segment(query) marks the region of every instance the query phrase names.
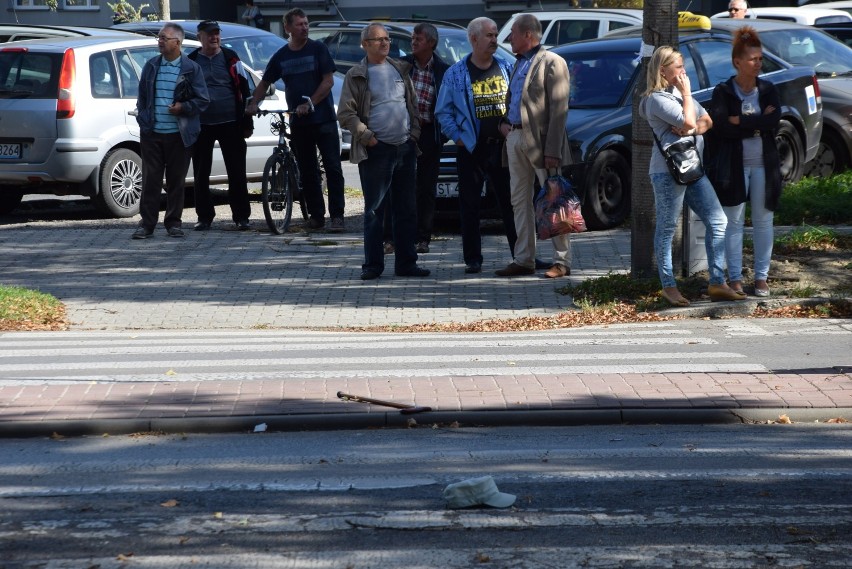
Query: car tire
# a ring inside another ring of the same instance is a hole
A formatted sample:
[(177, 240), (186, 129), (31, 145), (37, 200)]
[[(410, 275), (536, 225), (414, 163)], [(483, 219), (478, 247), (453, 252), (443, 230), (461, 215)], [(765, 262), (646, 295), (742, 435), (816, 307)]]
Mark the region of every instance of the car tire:
[(804, 170), (804, 163), (805, 153), (802, 141), (796, 129), (788, 121), (782, 120), (779, 125), (778, 131), (775, 138), (779, 154), (782, 184), (787, 184), (794, 183), (802, 178)]
[(142, 184), (142, 163), (140, 155), (130, 149), (120, 148), (108, 153), (103, 160), (100, 173), (99, 192), (93, 197), (93, 201), (98, 210), (107, 215), (118, 218), (130, 217), (139, 213)]
[(593, 163), (586, 178), (585, 193), (583, 201), (582, 213), (588, 229), (607, 229), (620, 225), (626, 218), (630, 210), (631, 182), (631, 166), (627, 159), (617, 151), (611, 150), (604, 150), (598, 154)]
[(20, 206), (24, 194), (23, 191), (13, 186), (2, 185), (4, 186), (0, 186), (0, 215), (5, 215), (12, 212)]
[(824, 130), (819, 145), (817, 153), (814, 159), (807, 163), (805, 167), (804, 175), (811, 177), (828, 177), (845, 171), (849, 166), (850, 162), (850, 158), (847, 154), (846, 148), (839, 136), (833, 132)]

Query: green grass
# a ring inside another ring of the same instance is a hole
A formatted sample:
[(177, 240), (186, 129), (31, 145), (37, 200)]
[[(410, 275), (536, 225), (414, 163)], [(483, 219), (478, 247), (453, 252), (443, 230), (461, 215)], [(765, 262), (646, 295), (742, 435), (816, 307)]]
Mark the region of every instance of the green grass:
[(804, 225), (788, 233), (776, 236), (774, 243), (777, 248), (781, 250), (822, 250), (845, 246), (850, 239), (849, 235), (842, 235), (833, 229), (826, 227), (817, 227)]
[(17, 329), (58, 329), (65, 325), (65, 309), (63, 304), (57, 299), (51, 295), (20, 287), (0, 285), (0, 329), (8, 330)]
[(779, 206), (776, 210), (774, 221), (776, 225), (824, 224), (831, 225), (852, 223), (852, 169), (841, 174), (827, 178), (805, 178), (796, 183), (784, 187)]

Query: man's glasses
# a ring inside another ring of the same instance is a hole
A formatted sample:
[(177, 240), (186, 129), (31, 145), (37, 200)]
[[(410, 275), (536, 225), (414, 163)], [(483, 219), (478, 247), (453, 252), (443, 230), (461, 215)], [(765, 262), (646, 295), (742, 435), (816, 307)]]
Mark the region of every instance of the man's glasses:
[(744, 9), (738, 8), (729, 8), (728, 11), (730, 13), (735, 13), (739, 12), (744, 11)]
[(390, 44), (391, 42), (390, 38), (388, 37), (381, 37), (379, 38), (367, 38), (366, 41), (370, 42), (374, 42)]
[(180, 38), (163, 36), (164, 35), (158, 35), (157, 38), (158, 41), (162, 41), (164, 42), (172, 40), (179, 41)]

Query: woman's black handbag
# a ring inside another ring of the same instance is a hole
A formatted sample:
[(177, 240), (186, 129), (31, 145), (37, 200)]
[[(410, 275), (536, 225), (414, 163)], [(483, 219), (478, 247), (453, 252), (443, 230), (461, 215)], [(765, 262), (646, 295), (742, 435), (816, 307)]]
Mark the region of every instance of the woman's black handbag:
[(690, 140), (684, 140), (671, 144), (664, 151), (656, 134), (652, 132), (654, 138), (661, 153), (665, 159), (670, 173), (676, 182), (681, 185), (686, 185), (694, 182), (700, 179), (704, 174), (704, 170), (702, 165), (700, 156), (697, 149), (695, 136)]

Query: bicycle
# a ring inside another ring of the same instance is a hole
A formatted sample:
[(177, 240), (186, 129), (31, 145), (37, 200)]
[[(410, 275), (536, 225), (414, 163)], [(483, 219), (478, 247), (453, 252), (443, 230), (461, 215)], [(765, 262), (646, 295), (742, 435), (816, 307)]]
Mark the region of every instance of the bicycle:
[(287, 110), (257, 110), (257, 116), (276, 115), (271, 121), (270, 128), (271, 132), (278, 135), (278, 143), (264, 166), (262, 185), (262, 199), (264, 215), (268, 226), (273, 234), (283, 234), (287, 232), (291, 221), (294, 201), (299, 204), (299, 210), (304, 220), (308, 219), (307, 209), (302, 196), (301, 177), (294, 153), (287, 142), (290, 137), (285, 115), (295, 112)]

